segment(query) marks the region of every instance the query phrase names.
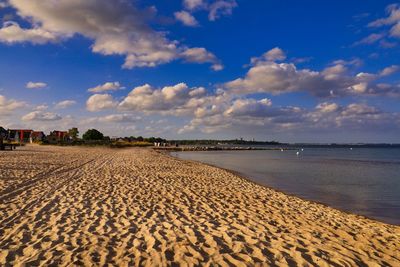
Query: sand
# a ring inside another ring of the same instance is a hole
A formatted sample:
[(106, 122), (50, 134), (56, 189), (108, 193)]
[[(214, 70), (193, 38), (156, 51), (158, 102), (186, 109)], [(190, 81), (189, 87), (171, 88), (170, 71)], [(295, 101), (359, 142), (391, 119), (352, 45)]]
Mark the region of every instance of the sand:
[(225, 170), (193, 162), (187, 162), (147, 149), (64, 148), (35, 146), (21, 148), (17, 151), (0, 152), (0, 265), (75, 265), (164, 266), (169, 265), (192, 266), (196, 265), (213, 266), (314, 266), (400, 266), (400, 228), (336, 210), (316, 203), (302, 200), (250, 182)]

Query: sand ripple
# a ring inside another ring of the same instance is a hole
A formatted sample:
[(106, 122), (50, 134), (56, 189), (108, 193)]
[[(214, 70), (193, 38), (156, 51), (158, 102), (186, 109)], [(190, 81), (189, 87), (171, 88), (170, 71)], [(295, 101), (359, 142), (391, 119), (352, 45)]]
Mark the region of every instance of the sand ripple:
[(27, 147), (15, 152), (0, 152), (0, 265), (83, 265), (158, 266), (178, 264), (184, 266), (204, 265), (237, 266), (298, 266), (400, 266), (400, 227), (388, 225), (306, 201), (254, 184), (224, 170), (192, 162), (186, 162), (145, 149), (129, 149), (123, 150), (41, 147)]

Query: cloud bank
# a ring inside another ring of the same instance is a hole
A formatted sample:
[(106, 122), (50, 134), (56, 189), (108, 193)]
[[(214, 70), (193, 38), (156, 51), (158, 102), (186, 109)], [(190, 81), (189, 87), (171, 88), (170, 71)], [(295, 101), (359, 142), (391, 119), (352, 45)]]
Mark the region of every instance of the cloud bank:
[(124, 68), (130, 69), (136, 67), (153, 67), (173, 61), (182, 57), (188, 48), (173, 40), (169, 40), (164, 32), (156, 31), (149, 26), (150, 22), (156, 14), (155, 8), (139, 9), (131, 1), (119, 0), (112, 1), (104, 0), (60, 0), (55, 4), (53, 0), (9, 0), (10, 7), (15, 8), (19, 17), (31, 24), (30, 28), (23, 28), (17, 22), (7, 21), (0, 30), (0, 41), (9, 44), (28, 42), (35, 44), (42, 44), (61, 41), (79, 35), (83, 36), (93, 41), (91, 48), (94, 53), (105, 55), (118, 55), (125, 56)]

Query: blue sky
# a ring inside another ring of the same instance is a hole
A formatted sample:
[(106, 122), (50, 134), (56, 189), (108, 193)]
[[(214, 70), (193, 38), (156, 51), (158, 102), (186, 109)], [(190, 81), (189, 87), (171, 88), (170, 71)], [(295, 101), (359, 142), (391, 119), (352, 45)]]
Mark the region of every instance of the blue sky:
[(12, 128), (21, 127), (47, 131), (77, 126), (82, 131), (94, 127), (111, 136), (122, 135), (162, 136), (168, 138), (251, 138), (289, 142), (400, 142), (400, 84), (399, 77), (400, 1), (293, 1), (187, 0), (166, 1), (46, 0), (0, 0), (0, 16), (3, 25), (0, 29), (0, 126)]

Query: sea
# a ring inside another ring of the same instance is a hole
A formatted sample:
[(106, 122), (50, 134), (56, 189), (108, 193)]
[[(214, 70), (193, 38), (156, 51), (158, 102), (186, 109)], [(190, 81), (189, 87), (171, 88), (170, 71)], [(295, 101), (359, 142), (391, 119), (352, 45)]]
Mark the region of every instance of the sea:
[(325, 204), (344, 211), (361, 215), (391, 224), (400, 225), (400, 148), (334, 148), (330, 147), (318, 148), (311, 148), (306, 147), (290, 150), (268, 150), (218, 151), (172, 152), (172, 155), (182, 159), (197, 161), (232, 170), (259, 184), (305, 199)]

